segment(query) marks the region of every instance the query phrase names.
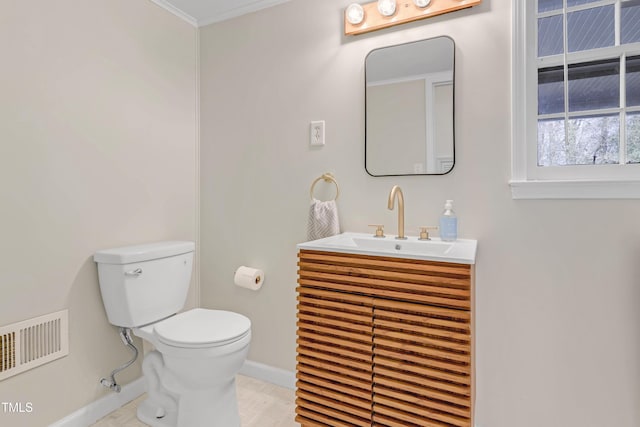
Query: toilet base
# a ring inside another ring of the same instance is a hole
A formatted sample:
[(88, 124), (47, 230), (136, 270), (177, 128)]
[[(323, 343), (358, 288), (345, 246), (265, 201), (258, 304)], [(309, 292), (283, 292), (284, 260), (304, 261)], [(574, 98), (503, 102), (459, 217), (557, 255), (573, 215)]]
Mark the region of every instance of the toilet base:
[[(166, 412), (162, 418), (156, 418), (157, 407), (148, 398), (139, 404), (137, 411), (137, 416), (139, 420), (152, 427), (200, 426), (223, 427), (240, 427), (240, 422), (235, 394), (235, 380), (231, 384), (226, 387), (227, 391), (222, 394), (215, 393), (215, 399), (211, 399), (210, 393), (194, 393), (188, 398), (182, 400), (180, 407), (184, 414), (179, 422), (177, 411)], [(197, 411), (200, 416), (193, 417)]]
[(166, 413), (164, 417), (160, 418), (156, 418), (156, 406), (151, 404), (148, 399), (141, 402), (137, 409), (137, 416), (139, 420), (152, 427), (175, 427), (177, 424), (177, 412), (172, 412)]
[[(243, 344), (239, 351), (230, 353), (225, 357), (217, 357), (215, 366), (211, 362), (211, 358), (184, 359), (163, 355), (157, 350), (147, 353), (143, 361), (143, 372), (147, 385), (147, 398), (138, 406), (137, 415), (140, 420), (153, 427), (240, 427), (240, 422), (236, 394), (235, 374), (243, 361), (249, 345)], [(197, 383), (207, 375), (212, 375), (207, 380)], [(234, 375), (225, 378), (231, 371)], [(191, 387), (185, 387), (185, 383)]]
[(179, 402), (177, 427), (240, 427), (240, 420), (236, 396), (235, 381), (233, 381), (226, 386), (213, 390), (201, 391), (188, 393), (181, 396)]

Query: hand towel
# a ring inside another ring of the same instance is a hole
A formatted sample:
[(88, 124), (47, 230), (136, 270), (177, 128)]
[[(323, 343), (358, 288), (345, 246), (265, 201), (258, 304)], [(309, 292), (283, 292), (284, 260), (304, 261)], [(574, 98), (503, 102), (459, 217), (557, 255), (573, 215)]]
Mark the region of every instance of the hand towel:
[(311, 200), (308, 221), (307, 234), (309, 240), (315, 240), (335, 235), (340, 233), (340, 228), (336, 200), (324, 201), (320, 201), (316, 199)]

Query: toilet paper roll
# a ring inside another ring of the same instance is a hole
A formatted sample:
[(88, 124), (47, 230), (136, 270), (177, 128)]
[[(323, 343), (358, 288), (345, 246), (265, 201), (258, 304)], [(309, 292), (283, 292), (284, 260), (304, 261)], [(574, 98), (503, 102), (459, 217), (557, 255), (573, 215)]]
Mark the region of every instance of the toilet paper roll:
[(249, 267), (244, 266), (240, 266), (236, 271), (234, 277), (234, 281), (235, 285), (253, 290), (259, 290), (264, 282), (264, 272), (261, 270)]

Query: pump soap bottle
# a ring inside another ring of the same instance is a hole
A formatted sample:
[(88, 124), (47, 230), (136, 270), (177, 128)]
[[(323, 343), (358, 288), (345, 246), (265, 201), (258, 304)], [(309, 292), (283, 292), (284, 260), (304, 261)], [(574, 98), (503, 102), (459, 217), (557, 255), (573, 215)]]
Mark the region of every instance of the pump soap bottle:
[(439, 221), (440, 235), (442, 241), (453, 241), (457, 240), (457, 217), (453, 209), (453, 200), (447, 200), (444, 206), (444, 210), (441, 216)]

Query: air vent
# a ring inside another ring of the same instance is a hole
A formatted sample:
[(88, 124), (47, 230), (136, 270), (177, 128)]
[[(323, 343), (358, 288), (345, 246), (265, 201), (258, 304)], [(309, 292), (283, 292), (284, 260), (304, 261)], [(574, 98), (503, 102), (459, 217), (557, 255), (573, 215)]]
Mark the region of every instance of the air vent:
[(6, 334), (0, 335), (0, 373), (4, 372), (15, 367), (15, 333), (11, 332)]
[(7, 378), (57, 359), (68, 355), (68, 309), (5, 326), (0, 327), (0, 381)]

